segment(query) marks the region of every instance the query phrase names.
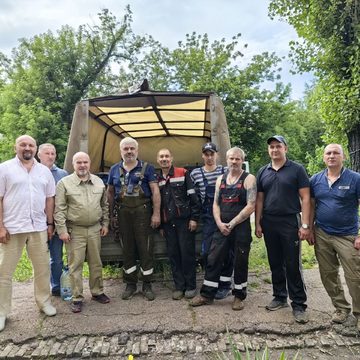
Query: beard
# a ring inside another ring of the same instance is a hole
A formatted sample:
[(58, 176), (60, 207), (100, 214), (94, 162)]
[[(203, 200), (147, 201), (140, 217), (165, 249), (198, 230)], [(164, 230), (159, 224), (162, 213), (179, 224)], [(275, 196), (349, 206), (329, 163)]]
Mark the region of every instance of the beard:
[(124, 157), (126, 162), (127, 160), (128, 162), (136, 160), (136, 156), (133, 154), (126, 154)]
[(29, 151), (24, 151), (22, 155), (24, 160), (31, 160), (33, 157), (33, 153)]
[(88, 175), (88, 170), (84, 169), (79, 170), (77, 171), (77, 175), (80, 177), (83, 177)]

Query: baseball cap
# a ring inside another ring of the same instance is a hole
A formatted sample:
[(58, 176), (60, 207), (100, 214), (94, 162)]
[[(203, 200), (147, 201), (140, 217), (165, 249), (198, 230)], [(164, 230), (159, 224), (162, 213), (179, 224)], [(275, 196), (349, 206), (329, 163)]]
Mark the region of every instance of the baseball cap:
[(286, 141), (284, 137), (280, 135), (275, 135), (267, 139), (267, 144), (270, 144), (272, 140), (273, 142), (274, 140), (284, 144), (286, 147), (287, 145)]
[(217, 152), (217, 148), (215, 144), (213, 143), (208, 143), (204, 144), (202, 148), (202, 152), (209, 151), (213, 152)]

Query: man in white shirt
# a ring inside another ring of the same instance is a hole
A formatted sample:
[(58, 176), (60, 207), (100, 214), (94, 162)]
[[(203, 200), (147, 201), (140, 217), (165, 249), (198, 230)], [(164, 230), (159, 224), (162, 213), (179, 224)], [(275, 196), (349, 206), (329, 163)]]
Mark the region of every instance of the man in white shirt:
[(12, 285), (12, 277), (25, 245), (34, 270), (34, 290), (36, 303), (40, 310), (48, 316), (56, 316), (56, 309), (51, 305), (50, 296), (50, 277), (48, 239), (54, 234), (53, 214), (54, 208), (55, 182), (49, 168), (37, 162), (34, 158), (37, 149), (36, 142), (31, 136), (23, 135), (16, 139), (15, 147), (16, 157), (0, 164), (0, 331), (4, 330), (6, 318), (11, 309)]

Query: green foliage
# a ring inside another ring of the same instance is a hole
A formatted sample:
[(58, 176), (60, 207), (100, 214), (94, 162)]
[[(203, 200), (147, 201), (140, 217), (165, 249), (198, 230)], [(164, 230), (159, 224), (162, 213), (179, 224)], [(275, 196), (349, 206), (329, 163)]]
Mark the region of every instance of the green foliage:
[(326, 124), (326, 133), (323, 141), (330, 142), (339, 142), (346, 145), (348, 138), (350, 149), (354, 151), (350, 154), (353, 159), (352, 164), (355, 169), (360, 169), (360, 154), (358, 154), (358, 139), (360, 135), (359, 123), (360, 101), (360, 8), (358, 0), (333, 0), (329, 1), (319, 0), (271, 0), (269, 10), (270, 16), (280, 16), (293, 26), (303, 41), (291, 43), (292, 50), (291, 55), (301, 71), (313, 71), (319, 77), (316, 94), (320, 113)]
[[(269, 267), (267, 257), (266, 247), (263, 239), (258, 239), (254, 236), (251, 248), (249, 260), (249, 271), (259, 274), (269, 271)], [(18, 264), (13, 277), (14, 281), (28, 281), (32, 276), (32, 266), (25, 249), (23, 250), (22, 256)], [(316, 267), (316, 261), (313, 248), (304, 241), (302, 244), (302, 261), (304, 269), (310, 269)], [(113, 279), (122, 278), (122, 269), (118, 263), (113, 265), (105, 265), (103, 268), (103, 279)], [(155, 264), (155, 273), (162, 274), (161, 278), (164, 280), (172, 280), (171, 270), (168, 261), (157, 261)], [(89, 270), (87, 262), (84, 263), (83, 274), (84, 278), (89, 278)], [(66, 254), (64, 254), (63, 260), (66, 264)]]
[(32, 276), (32, 265), (30, 260), (27, 255), (25, 248), (22, 254), (22, 255), (14, 273), (13, 278), (14, 281), (20, 281), (18, 282), (28, 281)]
[[(269, 268), (265, 243), (263, 239), (258, 239), (254, 235), (249, 258), (249, 270), (258, 274), (271, 270)], [(308, 269), (314, 268), (317, 264), (314, 252), (313, 246), (308, 245), (307, 241), (302, 241), (302, 260), (303, 268)]]
[(55, 35), (50, 31), (30, 39), (21, 39), (18, 47), (13, 52), (11, 60), (0, 54), (0, 133), (4, 134), (4, 138), (0, 143), (0, 161), (7, 159), (13, 155), (13, 146), (15, 138), (22, 134), (27, 133), (33, 136), (39, 143), (50, 142), (55, 144), (60, 155), (60, 163), (63, 158), (75, 104), (85, 96), (113, 91), (118, 84), (112, 73), (111, 66), (115, 63), (122, 63), (132, 60), (144, 40), (134, 35), (130, 27), (132, 20), (130, 8), (126, 7), (124, 16), (120, 21), (107, 10), (102, 10), (99, 14), (99, 24), (93, 26), (83, 25), (76, 30), (68, 26), (63, 26)]
[[(31, 262), (27, 254), (26, 249), (24, 249), (21, 257), (13, 276), (13, 280), (21, 282), (30, 280), (33, 274)], [(103, 266), (102, 275), (103, 273), (103, 279), (117, 279), (122, 278), (122, 268), (118, 265), (107, 265)], [(83, 278), (89, 278), (89, 270), (88, 263), (85, 261), (83, 269)], [(64, 252), (63, 260), (66, 265), (67, 261), (66, 255)]]
[[(310, 124), (321, 133), (320, 118), (312, 114), (312, 110), (306, 111), (301, 104), (289, 100), (291, 90), (290, 86), (284, 86), (279, 80), (279, 73), (278, 64), (280, 60), (275, 54), (264, 53), (255, 55), (247, 65), (242, 64), (242, 57), (247, 48), (247, 44), (240, 45), (241, 34), (237, 34), (229, 41), (223, 39), (210, 42), (207, 34), (201, 35), (193, 33), (186, 35), (185, 41), (180, 41), (177, 48), (170, 50), (154, 40), (150, 43), (148, 52), (144, 54), (140, 62), (131, 63), (127, 71), (123, 70), (121, 74), (124, 83), (132, 84), (136, 79), (147, 78), (152, 88), (159, 91), (173, 90), (207, 92), (212, 91), (217, 93), (223, 101), (232, 144), (243, 148), (251, 165), (251, 171), (255, 172), (268, 161), (266, 139), (275, 133), (286, 133), (295, 140), (291, 141), (298, 146), (294, 153), (299, 161), (306, 161), (306, 152), (313, 153), (313, 142), (316, 143), (317, 137), (311, 136), (312, 141), (308, 147), (296, 139), (307, 137), (306, 125)], [(261, 85), (266, 81), (275, 82), (274, 91), (264, 90)], [(302, 121), (297, 121), (300, 116)]]

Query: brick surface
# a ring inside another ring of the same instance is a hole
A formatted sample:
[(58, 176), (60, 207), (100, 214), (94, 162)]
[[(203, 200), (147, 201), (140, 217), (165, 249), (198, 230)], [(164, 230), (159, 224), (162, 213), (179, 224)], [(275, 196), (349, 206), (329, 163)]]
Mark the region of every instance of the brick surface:
[(13, 345), (11, 350), (7, 356), (7, 358), (11, 359), (16, 358), (16, 355), (20, 348), (19, 346), (15, 345)]
[(119, 347), (119, 337), (117, 336), (112, 336), (110, 340), (110, 355), (114, 355), (117, 354)]
[(141, 354), (147, 354), (149, 350), (148, 341), (148, 340), (147, 336), (142, 336), (140, 342), (140, 350)]
[(56, 341), (50, 350), (49, 355), (49, 356), (53, 356), (57, 355), (59, 350), (61, 346), (61, 343), (57, 341)]
[(45, 340), (41, 340), (39, 344), (32, 353), (32, 357), (39, 357), (41, 353), (41, 352), (45, 346), (46, 345), (46, 341)]
[(109, 355), (110, 347), (110, 343), (105, 341), (104, 341), (102, 345), (102, 346), (101, 350), (100, 355), (104, 357)]
[(74, 356), (80, 356), (87, 340), (87, 338), (86, 336), (82, 336), (78, 341), (75, 346), (73, 353)]

